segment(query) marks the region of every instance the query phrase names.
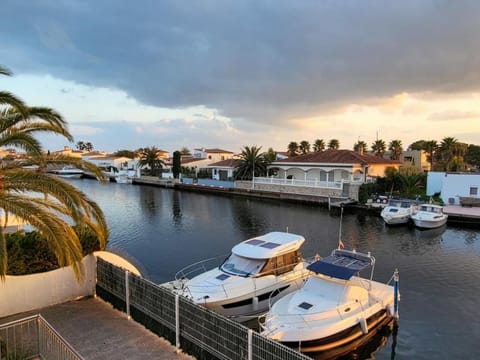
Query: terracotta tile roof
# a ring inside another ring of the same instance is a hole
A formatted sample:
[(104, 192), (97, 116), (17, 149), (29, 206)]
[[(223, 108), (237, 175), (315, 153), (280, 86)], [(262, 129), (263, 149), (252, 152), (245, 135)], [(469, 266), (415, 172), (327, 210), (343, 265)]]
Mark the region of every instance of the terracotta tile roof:
[(275, 161), (274, 163), (324, 163), (347, 164), (360, 164), (364, 165), (373, 164), (402, 164), (398, 161), (385, 159), (374, 155), (364, 154), (363, 155), (351, 150), (326, 150), (321, 152), (314, 152), (303, 155), (296, 156), (285, 159)]
[(213, 149), (194, 149), (197, 151), (202, 151), (206, 153), (226, 153), (233, 154), (233, 152), (216, 148), (211, 148)]
[(236, 163), (240, 161), (237, 159), (227, 159), (225, 160), (224, 160), (210, 164), (209, 167), (236, 167)]
[(205, 158), (200, 158), (192, 157), (190, 158), (182, 158), (181, 161), (182, 166), (184, 164), (193, 163), (195, 162), (209, 160)]

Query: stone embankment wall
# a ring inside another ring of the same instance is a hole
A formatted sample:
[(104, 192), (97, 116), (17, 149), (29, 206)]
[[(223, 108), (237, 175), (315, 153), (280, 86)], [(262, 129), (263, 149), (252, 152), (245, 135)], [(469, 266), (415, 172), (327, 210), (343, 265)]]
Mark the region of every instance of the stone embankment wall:
[(292, 200), (295, 196), (299, 196), (299, 200), (303, 200), (307, 197), (314, 198), (318, 198), (318, 202), (328, 202), (329, 200), (338, 200), (348, 198), (358, 200), (358, 195), (359, 185), (355, 184), (349, 184), (348, 194), (343, 194), (343, 189), (328, 188), (324, 188), (301, 186), (283, 185), (259, 183), (255, 183), (252, 188), (252, 181), (235, 181), (235, 189), (249, 190), (257, 192), (274, 193), (282, 194), (283, 199), (287, 194)]

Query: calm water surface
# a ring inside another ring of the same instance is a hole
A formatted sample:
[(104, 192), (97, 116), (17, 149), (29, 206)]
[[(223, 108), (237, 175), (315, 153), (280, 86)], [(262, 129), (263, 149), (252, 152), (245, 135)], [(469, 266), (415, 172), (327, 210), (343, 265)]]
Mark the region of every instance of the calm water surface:
[[(338, 244), (339, 216), (329, 214), (327, 210), (314, 206), (192, 193), (152, 187), (110, 183), (103, 185), (95, 181), (85, 179), (71, 181), (102, 207), (110, 228), (109, 248), (124, 252), (138, 263), (147, 277), (158, 284), (172, 279), (177, 270), (196, 261), (228, 253), (233, 245), (245, 239), (271, 231), (287, 231), (305, 236), (306, 242), (302, 250), (305, 256), (317, 254), (325, 256)], [(401, 300), (399, 308), (400, 318), (397, 335), (377, 340), (382, 346), (372, 354), (353, 354), (350, 358), (401, 359), (480, 359), (480, 314), (478, 301), (480, 294), (480, 231), (455, 228), (421, 231), (408, 227), (386, 227), (381, 218), (366, 214), (344, 214), (341, 235), (347, 248), (354, 248), (360, 251), (371, 251), (376, 258), (375, 278), (380, 281), (389, 281), (395, 268), (399, 268)]]

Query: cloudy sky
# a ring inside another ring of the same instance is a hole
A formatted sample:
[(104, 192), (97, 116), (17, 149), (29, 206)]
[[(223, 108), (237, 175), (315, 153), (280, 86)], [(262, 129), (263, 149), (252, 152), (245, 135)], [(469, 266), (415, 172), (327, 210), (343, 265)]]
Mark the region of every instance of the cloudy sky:
[[(139, 0), (130, 2), (107, 0), (51, 0), (33, 1), (3, 0), (1, 4), (0, 41), (0, 64), (9, 68), (15, 76), (0, 78), (0, 89), (13, 92), (31, 105), (50, 106), (63, 114), (76, 141), (90, 141), (97, 150), (113, 151), (153, 145), (172, 152), (181, 148), (215, 147), (237, 152), (244, 146), (256, 145), (285, 152), (290, 141), (339, 139), (341, 148), (350, 149), (360, 139), (371, 145), (377, 137), (386, 141), (400, 139), (405, 147), (418, 139), (438, 140), (450, 135), (463, 142), (480, 144), (480, 1), (379, 0), (337, 1), (228, 0), (190, 1)], [(56, 150), (70, 144), (58, 136), (42, 139), (46, 148)]]

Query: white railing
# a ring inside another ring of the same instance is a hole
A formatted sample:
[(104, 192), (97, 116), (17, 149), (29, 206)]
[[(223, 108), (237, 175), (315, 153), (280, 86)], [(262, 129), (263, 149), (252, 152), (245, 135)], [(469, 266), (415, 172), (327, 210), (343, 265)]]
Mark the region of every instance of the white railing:
[(0, 325), (0, 359), (30, 359), (37, 358), (46, 359), (79, 360), (83, 359), (79, 353), (39, 314), (8, 323)]
[(332, 182), (327, 181), (311, 180), (287, 179), (283, 178), (267, 177), (255, 177), (252, 181), (256, 184), (267, 184), (278, 185), (299, 186), (308, 187), (336, 189), (342, 189), (343, 183), (346, 182), (345, 180)]

